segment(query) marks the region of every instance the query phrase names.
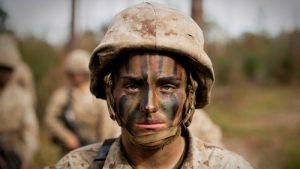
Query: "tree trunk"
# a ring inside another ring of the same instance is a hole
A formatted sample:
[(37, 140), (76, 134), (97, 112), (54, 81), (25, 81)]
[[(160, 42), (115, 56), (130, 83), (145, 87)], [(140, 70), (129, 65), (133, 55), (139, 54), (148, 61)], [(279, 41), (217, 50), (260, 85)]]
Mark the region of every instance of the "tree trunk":
[(199, 25), (203, 32), (207, 31), (206, 30), (206, 26), (203, 18), (203, 0), (192, 0), (192, 17), (198, 25)]
[(68, 52), (74, 49), (75, 48), (76, 34), (75, 26), (76, 24), (76, 0), (71, 0), (71, 14), (70, 31), (69, 40), (67, 45), (66, 52)]

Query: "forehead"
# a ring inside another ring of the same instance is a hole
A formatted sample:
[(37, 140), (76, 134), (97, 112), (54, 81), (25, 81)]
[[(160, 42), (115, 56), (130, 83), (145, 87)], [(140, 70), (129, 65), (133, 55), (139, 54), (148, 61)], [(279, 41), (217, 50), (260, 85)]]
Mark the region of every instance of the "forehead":
[(122, 62), (119, 68), (120, 68), (120, 74), (133, 74), (137, 75), (150, 74), (148, 73), (153, 74), (153, 73), (163, 75), (169, 75), (185, 73), (184, 69), (179, 62), (174, 59), (172, 55), (168, 54), (152, 53), (131, 53), (129, 54), (128, 54), (126, 59)]

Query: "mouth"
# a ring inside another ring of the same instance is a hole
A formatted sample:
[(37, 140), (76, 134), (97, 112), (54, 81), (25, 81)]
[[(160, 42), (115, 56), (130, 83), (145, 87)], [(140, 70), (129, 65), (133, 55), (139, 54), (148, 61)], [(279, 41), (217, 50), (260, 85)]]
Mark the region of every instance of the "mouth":
[(166, 125), (163, 123), (139, 123), (135, 125), (139, 128), (146, 129), (160, 129), (164, 127)]

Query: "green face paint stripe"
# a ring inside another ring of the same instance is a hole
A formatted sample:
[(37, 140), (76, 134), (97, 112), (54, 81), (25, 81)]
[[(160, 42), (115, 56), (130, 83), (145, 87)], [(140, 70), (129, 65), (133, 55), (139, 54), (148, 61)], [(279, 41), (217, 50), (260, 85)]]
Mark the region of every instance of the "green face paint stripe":
[(121, 118), (127, 129), (132, 130), (137, 120), (141, 115), (138, 108), (140, 104), (132, 102), (132, 99), (128, 98), (128, 96), (124, 95), (125, 96), (121, 96), (119, 104), (119, 109), (122, 117)]
[(174, 75), (178, 75), (177, 66), (179, 64), (174, 61), (173, 73)]
[(160, 54), (159, 57), (159, 62), (158, 73), (161, 74), (162, 74), (163, 69), (164, 57), (163, 58)]
[(148, 78), (148, 72), (147, 74), (148, 66), (148, 60), (147, 62), (148, 55), (142, 55), (140, 58), (139, 56), (140, 60), (140, 67), (142, 75), (142, 78), (145, 80), (149, 79)]

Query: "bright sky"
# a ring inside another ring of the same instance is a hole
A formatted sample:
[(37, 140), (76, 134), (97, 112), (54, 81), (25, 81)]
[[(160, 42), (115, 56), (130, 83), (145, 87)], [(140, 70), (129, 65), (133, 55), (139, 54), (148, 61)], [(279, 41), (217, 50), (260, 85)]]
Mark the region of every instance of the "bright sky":
[[(237, 36), (246, 31), (255, 32), (264, 30), (268, 31), (271, 35), (275, 35), (284, 30), (292, 30), (295, 28), (300, 28), (300, 0), (213, 0), (203, 0), (206, 19), (215, 23), (219, 26), (218, 30), (230, 36)], [(70, 6), (71, 0), (0, 0), (2, 5), (9, 15), (9, 20), (8, 24), (18, 35), (22, 36), (33, 35), (41, 37), (54, 44), (60, 43), (65, 41), (68, 35), (70, 16)], [(102, 23), (108, 23), (113, 16), (120, 11), (130, 5), (142, 2), (142, 0), (77, 0), (78, 4), (77, 9), (78, 20), (77, 21), (78, 31), (91, 30), (99, 30)], [(163, 3), (179, 9), (185, 13), (190, 15), (191, 4), (190, 0), (150, 0), (148, 1)]]

